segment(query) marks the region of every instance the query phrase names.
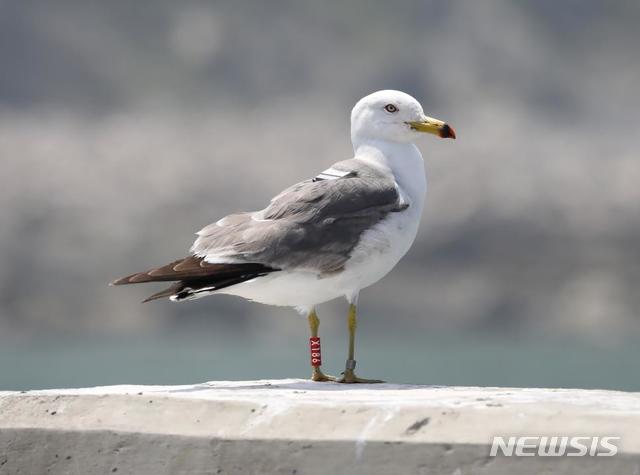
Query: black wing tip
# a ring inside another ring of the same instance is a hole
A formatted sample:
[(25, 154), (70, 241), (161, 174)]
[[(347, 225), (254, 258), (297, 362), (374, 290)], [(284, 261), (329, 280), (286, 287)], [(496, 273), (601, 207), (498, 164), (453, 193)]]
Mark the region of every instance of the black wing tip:
[(141, 304), (143, 304), (151, 302), (157, 300), (159, 300), (165, 296), (153, 296), (153, 295), (141, 301)]
[(109, 286), (115, 286), (131, 284), (136, 283), (138, 283), (133, 280), (137, 275), (138, 277), (139, 273), (135, 273), (137, 274), (133, 274), (120, 278), (119, 278), (109, 283)]
[[(141, 303), (146, 303), (168, 297), (176, 296), (173, 300), (177, 302), (194, 298), (203, 291), (216, 291), (254, 278), (263, 276), (281, 270), (256, 263), (234, 264), (218, 273), (215, 272), (209, 275), (197, 275), (185, 279), (174, 281), (174, 284), (144, 299)], [(154, 271), (149, 271), (145, 273), (135, 273), (110, 282), (109, 286), (115, 286), (169, 280), (171, 276), (159, 276), (149, 275)]]
[(110, 286), (115, 286), (132, 284), (145, 283), (157, 281), (162, 281), (167, 279), (159, 279), (150, 274), (153, 270), (145, 272), (139, 272), (128, 275), (115, 280), (109, 283)]
[(130, 283), (129, 280), (129, 276), (121, 278), (112, 281), (107, 285), (111, 286), (115, 286), (124, 285)]
[(158, 300), (163, 297), (161, 296), (155, 296), (155, 294), (148, 297), (141, 301), (141, 304), (147, 303), (156, 300)]
[(141, 303), (146, 303), (166, 297), (170, 297), (179, 292), (184, 288), (184, 284), (181, 280), (172, 285), (158, 292), (153, 294), (142, 301)]

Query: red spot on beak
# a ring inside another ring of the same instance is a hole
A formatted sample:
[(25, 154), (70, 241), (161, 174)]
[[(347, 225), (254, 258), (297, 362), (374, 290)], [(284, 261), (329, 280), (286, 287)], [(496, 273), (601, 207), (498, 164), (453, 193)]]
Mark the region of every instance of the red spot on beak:
[(440, 131), (440, 137), (443, 138), (447, 138), (456, 139), (456, 135), (455, 131), (450, 125), (446, 124), (444, 124), (444, 125)]

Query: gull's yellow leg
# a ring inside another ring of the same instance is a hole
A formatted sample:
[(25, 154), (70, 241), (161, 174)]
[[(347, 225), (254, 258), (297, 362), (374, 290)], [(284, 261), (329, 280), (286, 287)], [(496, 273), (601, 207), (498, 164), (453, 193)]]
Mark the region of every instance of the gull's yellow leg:
[[(313, 338), (318, 337), (319, 320), (314, 307), (308, 315), (308, 320), (312, 339)], [(332, 376), (326, 375), (321, 371), (320, 366), (312, 366), (312, 373), (311, 380), (323, 382), (324, 381), (334, 381), (337, 379)]]
[(349, 308), (348, 317), (349, 340), (348, 355), (345, 370), (341, 378), (338, 379), (337, 382), (346, 383), (382, 383), (382, 380), (369, 379), (365, 379), (357, 377), (354, 372), (356, 364), (355, 355), (355, 335), (357, 327), (357, 309), (355, 304), (350, 304)]

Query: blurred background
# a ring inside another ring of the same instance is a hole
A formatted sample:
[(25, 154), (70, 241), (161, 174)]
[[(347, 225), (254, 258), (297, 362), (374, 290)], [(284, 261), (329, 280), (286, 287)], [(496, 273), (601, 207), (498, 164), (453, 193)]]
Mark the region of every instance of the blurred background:
[[(640, 390), (640, 247), (640, 165), (639, 161), (640, 3), (591, 0), (489, 1), (218, 1), (99, 2), (3, 0), (0, 9), (0, 390), (124, 383), (189, 383), (217, 379), (249, 379), (309, 376), (307, 322), (291, 310), (262, 306), (225, 295), (177, 305), (166, 301), (140, 304), (158, 286), (107, 287), (112, 279), (184, 256), (198, 229), (230, 212), (260, 209), (286, 185), (315, 175), (333, 162), (351, 157), (348, 114), (358, 98), (381, 88), (401, 89), (421, 100), (427, 114), (449, 121), (459, 134), (456, 142), (426, 138), (420, 145), (426, 160), (429, 189), (421, 230), (410, 253), (387, 278), (362, 293), (357, 351), (361, 376), (430, 384), (585, 387)], [(326, 372), (340, 373), (346, 353), (346, 304), (336, 301), (319, 308)]]

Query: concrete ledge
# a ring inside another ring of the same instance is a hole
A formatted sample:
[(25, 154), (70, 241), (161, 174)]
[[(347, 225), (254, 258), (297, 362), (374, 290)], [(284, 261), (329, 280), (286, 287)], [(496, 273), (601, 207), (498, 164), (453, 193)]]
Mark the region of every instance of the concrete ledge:
[[(185, 386), (116, 386), (99, 388), (0, 393), (0, 474), (80, 473), (86, 475), (111, 473), (138, 474), (357, 474), (574, 473), (640, 473), (640, 393), (586, 390), (477, 388), (391, 385), (363, 385), (349, 386), (293, 380), (272, 381), (216, 382)], [(611, 457), (490, 457), (489, 449), (493, 436), (620, 436), (618, 455)]]

